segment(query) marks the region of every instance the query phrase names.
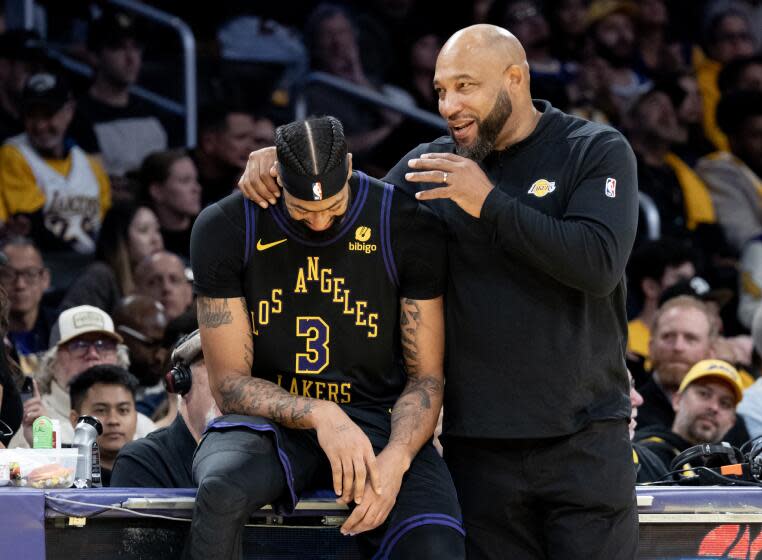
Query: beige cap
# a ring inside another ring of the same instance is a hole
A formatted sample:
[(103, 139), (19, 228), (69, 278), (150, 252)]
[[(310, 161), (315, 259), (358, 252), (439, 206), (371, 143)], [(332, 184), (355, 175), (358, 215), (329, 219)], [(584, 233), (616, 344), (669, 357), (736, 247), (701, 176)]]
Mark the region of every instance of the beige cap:
[(52, 330), (50, 340), (50, 346), (60, 346), (82, 335), (90, 333), (99, 333), (107, 336), (121, 343), (123, 338), (115, 332), (113, 320), (107, 313), (99, 308), (88, 305), (83, 305), (67, 309), (62, 312)]

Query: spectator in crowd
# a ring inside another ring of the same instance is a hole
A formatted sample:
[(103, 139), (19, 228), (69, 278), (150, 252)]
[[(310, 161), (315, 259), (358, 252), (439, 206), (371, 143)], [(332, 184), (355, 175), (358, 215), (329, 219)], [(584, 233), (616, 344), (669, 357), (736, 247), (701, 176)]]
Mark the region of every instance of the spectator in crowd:
[(166, 249), (179, 255), (187, 260), (189, 256), (190, 234), (193, 222), (201, 209), (201, 187), (198, 182), (197, 168), (185, 150), (170, 150), (161, 152), (152, 153), (143, 162), (140, 173), (145, 199), (149, 203), (159, 220), (161, 233)]
[[(651, 450), (639, 443), (633, 442), (633, 461), (635, 465), (636, 473), (636, 479), (637, 483), (651, 482), (659, 479), (667, 473), (667, 468), (659, 458)], [(632, 375), (629, 375), (630, 381), (630, 401), (632, 409), (629, 430), (631, 441), (635, 436), (635, 430), (637, 426), (637, 419), (638, 409), (643, 403), (643, 398), (635, 387)]]
[(567, 64), (556, 58), (551, 49), (551, 33), (550, 26), (542, 10), (542, 4), (537, 0), (497, 0), (492, 5), (490, 16), (491, 22), (505, 28), (515, 35), (525, 49), (529, 65), (534, 95), (539, 98), (548, 99), (554, 106), (564, 109), (568, 103), (565, 86), (576, 77), (576, 64)]
[(699, 276), (695, 276), (689, 279), (683, 279), (663, 291), (659, 299), (659, 307), (672, 298), (688, 295), (704, 302), (712, 315), (712, 319), (718, 326), (718, 334), (713, 343), (713, 357), (729, 362), (737, 368), (744, 388), (749, 386), (754, 382), (754, 378), (743, 368), (750, 368), (752, 361), (752, 352), (753, 344), (750, 336), (744, 334), (728, 337), (724, 336), (724, 327), (721, 310), (733, 300), (733, 291), (725, 288), (714, 289), (705, 279)]
[(101, 480), (104, 487), (110, 486), (113, 465), (120, 450), (135, 438), (138, 417), (135, 405), (135, 396), (137, 381), (127, 370), (116, 365), (97, 365), (87, 369), (72, 380), (69, 386), (71, 408), (69, 417), (72, 428), (76, 426), (78, 418), (83, 415), (89, 415), (98, 418), (102, 422), (103, 432), (97, 439), (100, 455)]
[(100, 164), (78, 147), (70, 144), (66, 137), (66, 131), (73, 117), (75, 104), (70, 88), (61, 76), (48, 73), (39, 73), (30, 77), (25, 86), (23, 96), (23, 118), (25, 133), (10, 139), (0, 148), (0, 219), (6, 221), (13, 216), (23, 216), (29, 223), (29, 232), (42, 251), (62, 251), (91, 254), (95, 251), (95, 241), (103, 216), (111, 205), (109, 180)]
[(169, 138), (168, 127), (160, 118), (161, 112), (155, 108), (147, 105), (130, 93), (130, 87), (136, 83), (142, 67), (143, 47), (139, 32), (132, 17), (126, 13), (106, 11), (103, 16), (90, 24), (88, 47), (94, 56), (95, 74), (94, 80), (87, 93), (79, 101), (79, 110), (82, 120), (74, 136), (88, 152), (101, 153), (107, 172), (113, 176), (124, 176), (127, 172), (138, 169), (142, 161), (150, 153), (167, 149), (172, 143)]
[(189, 308), (193, 301), (193, 295), (191, 285), (185, 265), (178, 255), (166, 251), (162, 251), (145, 258), (137, 268), (137, 293), (148, 296), (160, 302), (164, 306), (167, 317), (170, 321), (180, 316)]
[(169, 375), (173, 375), (170, 387), (177, 394), (178, 414), (172, 424), (124, 447), (119, 454), (114, 467), (112, 481), (118, 487), (181, 488), (196, 487), (192, 475), (193, 454), (209, 421), (221, 414), (210, 391), (207, 371), (201, 348), (199, 333), (195, 331), (178, 344), (172, 355), (173, 370)]
[(0, 37), (0, 142), (24, 132), (21, 104), (21, 94), (28, 77), (42, 69), (45, 56), (38, 36), (34, 32), (20, 29), (6, 30)]
[[(19, 388), (21, 381), (21, 374), (9, 355), (9, 349), (3, 341), (8, 331), (8, 314), (10, 306), (10, 302), (4, 289), (0, 285), (0, 449), (8, 446), (13, 436), (20, 428), (23, 415), (23, 404), (20, 397)], [(0, 265), (4, 257), (0, 253)]]
[(759, 187), (762, 183), (762, 92), (752, 91), (738, 91), (724, 96), (717, 107), (717, 123), (727, 136), (730, 150), (710, 154), (699, 161), (697, 171), (709, 188), (718, 219), (730, 244), (739, 251), (746, 242), (762, 233), (762, 205), (759, 194)]
[(724, 66), (718, 77), (718, 86), (722, 94), (731, 93), (737, 91), (762, 91), (762, 55), (755, 55), (755, 56), (736, 58)]
[(710, 310), (705, 303), (691, 296), (680, 296), (670, 300), (658, 309), (653, 320), (649, 351), (652, 368), (651, 378), (638, 389), (645, 402), (639, 409), (639, 424), (641, 429), (655, 425), (660, 426), (671, 426), (674, 415), (672, 404), (672, 398), (689, 369), (699, 361), (714, 357), (712, 346), (718, 334), (718, 326)]
[(682, 71), (660, 79), (656, 83), (656, 88), (669, 96), (676, 113), (678, 123), (687, 133), (685, 140), (672, 147), (674, 153), (693, 168), (699, 158), (716, 150), (714, 146), (705, 136), (703, 126), (703, 109), (701, 96), (695, 76), (692, 72)]
[(627, 272), (629, 283), (629, 292), (638, 300), (639, 312), (628, 324), (628, 359), (640, 362), (637, 367), (630, 367), (638, 387), (644, 382), (644, 361), (648, 358), (651, 334), (650, 330), (659, 305), (659, 299), (663, 291), (681, 280), (693, 277), (696, 273), (697, 254), (689, 246), (668, 237), (642, 244), (633, 254), (628, 263)]
[(689, 45), (680, 43), (673, 39), (675, 35), (670, 27), (669, 12), (666, 0), (640, 0), (637, 4), (635, 17), (638, 55), (637, 56), (636, 68), (644, 74), (653, 78), (673, 73), (683, 68), (690, 60), (691, 51)]
[(162, 382), (164, 365), (166, 356), (162, 343), (168, 322), (163, 305), (150, 297), (139, 295), (131, 295), (124, 298), (116, 307), (113, 314), (116, 330), (123, 337), (131, 358), (130, 371), (139, 381), (136, 397), (137, 410), (153, 419), (157, 408), (167, 397)]
[(190, 154), (198, 170), (198, 180), (202, 187), (202, 206), (205, 206), (230, 194), (235, 187), (238, 179), (243, 171), (250, 152), (273, 144), (274, 132), (272, 122), (265, 118), (258, 120), (244, 110), (215, 104), (202, 108), (199, 112), (199, 138), (198, 145)]
[(583, 59), (586, 40), (588, 0), (559, 0), (554, 3), (554, 8), (547, 14), (552, 30), (550, 39), (552, 44), (552, 52), (559, 59), (566, 62), (578, 62)]
[[(72, 443), (74, 433), (69, 421), (71, 405), (68, 389), (69, 384), (78, 374), (95, 365), (116, 365), (124, 369), (129, 367), (127, 348), (122, 343), (120, 335), (115, 332), (111, 317), (100, 309), (89, 306), (79, 306), (63, 311), (60, 315), (51, 335), (51, 348), (41, 357), (39, 370), (35, 375), (35, 386), (34, 397), (24, 402), (23, 436), (16, 435), (11, 445), (26, 447), (32, 443), (32, 423), (38, 417), (44, 415), (61, 421), (61, 442)], [(142, 437), (155, 428), (152, 421), (143, 415), (138, 415), (137, 436)]]
[(635, 101), (629, 114), (629, 138), (638, 159), (638, 180), (640, 190), (651, 197), (659, 210), (662, 234), (678, 238), (690, 237), (700, 224), (712, 224), (716, 222), (716, 215), (707, 186), (691, 168), (672, 151), (675, 146), (687, 140), (687, 131), (679, 124), (675, 110), (668, 95), (661, 90), (653, 89), (642, 95)]
[(47, 350), (51, 329), (56, 319), (55, 310), (42, 305), (43, 295), (50, 285), (50, 272), (45, 266), (40, 251), (30, 239), (22, 237), (13, 237), (4, 241), (0, 247), (7, 260), (5, 264), (0, 266), (0, 281), (8, 294), (9, 302), (9, 329), (7, 335), (19, 359), (22, 371), (28, 375), (36, 369), (38, 354)]
[(721, 442), (736, 422), (736, 407), (743, 397), (743, 390), (738, 373), (732, 365), (721, 360), (712, 359), (697, 362), (685, 376), (673, 397), (674, 419), (669, 427), (654, 427), (639, 434), (638, 441), (657, 455), (665, 465), (669, 466), (676, 456), (690, 447), (700, 444)]
[[(387, 85), (380, 88), (367, 77), (361, 61), (356, 29), (345, 8), (335, 4), (323, 4), (317, 6), (306, 22), (305, 40), (312, 59), (311, 65), (313, 70), (325, 72), (359, 86), (384, 93), (410, 105), (415, 104), (411, 97), (400, 90)], [(333, 115), (343, 123), (349, 148), (355, 158), (355, 164), (361, 165), (371, 151), (388, 137), (402, 121), (401, 117), (392, 111), (376, 110), (361, 102), (320, 85), (312, 85), (305, 91), (307, 106), (310, 113), (317, 115)]]
[(634, 70), (636, 51), (634, 15), (637, 11), (634, 5), (624, 1), (595, 0), (590, 4), (587, 16), (588, 32), (592, 42), (596, 58), (602, 63), (605, 70), (606, 80), (619, 115), (623, 115), (632, 101), (649, 89), (650, 83), (647, 78)]
[(409, 39), (409, 46), (406, 57), (403, 62), (402, 85), (413, 97), (418, 107), (433, 113), (437, 112), (438, 98), (431, 85), (433, 80), (437, 55), (444, 41), (440, 35), (430, 26), (424, 26), (419, 32)]
[(92, 305), (111, 313), (121, 298), (134, 292), (136, 288), (135, 268), (146, 257), (162, 250), (164, 246), (158, 219), (149, 207), (129, 202), (122, 202), (114, 205), (105, 216), (102, 228), (96, 245), (95, 260), (74, 282), (65, 295), (61, 303), (61, 310), (80, 305)]
[(702, 97), (705, 134), (717, 149), (727, 151), (729, 148), (725, 132), (718, 127), (716, 110), (721, 94), (718, 85), (718, 77), (722, 67), (735, 59), (753, 56), (755, 49), (754, 39), (748, 14), (743, 5), (737, 2), (719, 3), (708, 10), (706, 24), (702, 34), (705, 57), (699, 57), (694, 62), (698, 82)]

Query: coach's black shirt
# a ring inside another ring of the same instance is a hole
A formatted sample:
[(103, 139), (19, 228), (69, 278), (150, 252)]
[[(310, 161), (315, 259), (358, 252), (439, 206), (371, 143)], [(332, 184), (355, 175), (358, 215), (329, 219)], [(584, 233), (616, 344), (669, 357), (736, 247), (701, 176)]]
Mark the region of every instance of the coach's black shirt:
[[(622, 135), (612, 128), (564, 114), (542, 100), (534, 103), (543, 114), (531, 136), (503, 151), (490, 153), (481, 166), (496, 187), (487, 197), (478, 220), (447, 199), (431, 203), (448, 228), (449, 280), (446, 295), (447, 311), (446, 372), (444, 434), (457, 436), (491, 438), (532, 438), (557, 436), (577, 432), (593, 420), (629, 418), (630, 410), (628, 379), (625, 367), (626, 332), (624, 269), (635, 237), (638, 208), (635, 155)], [(408, 160), (427, 152), (454, 152), (454, 142), (447, 136), (412, 150), (384, 179), (412, 193), (422, 187), (404, 180)], [(434, 183), (421, 188), (442, 187)]]
[(245, 297), (254, 336), (253, 375), (272, 381), (295, 395), (329, 400), (348, 407), (392, 407), (407, 381), (401, 358), (399, 326), (400, 298), (431, 299), (444, 293), (446, 253), (444, 231), (438, 218), (410, 196), (356, 171), (350, 179), (351, 199), (346, 215), (328, 231), (317, 235), (291, 219), (282, 203), (263, 210), (237, 193), (205, 209), (195, 223), (190, 247), (196, 293), (210, 297)]

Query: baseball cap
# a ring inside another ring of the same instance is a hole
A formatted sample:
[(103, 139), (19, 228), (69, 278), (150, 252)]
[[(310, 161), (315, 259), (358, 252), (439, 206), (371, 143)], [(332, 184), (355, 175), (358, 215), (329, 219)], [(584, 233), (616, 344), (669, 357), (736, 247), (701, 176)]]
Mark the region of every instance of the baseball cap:
[(104, 311), (96, 307), (88, 305), (82, 305), (65, 310), (61, 313), (51, 332), (50, 339), (50, 347), (59, 346), (85, 334), (98, 333), (109, 337), (121, 343), (123, 338), (115, 332), (112, 318)]
[(726, 289), (712, 289), (708, 282), (703, 278), (699, 276), (695, 276), (687, 280), (683, 280), (665, 289), (660, 296), (659, 301), (660, 306), (670, 299), (683, 295), (692, 296), (703, 301), (713, 301), (721, 308), (729, 302), (733, 298), (733, 294), (732, 290)]
[(682, 393), (691, 383), (703, 378), (712, 377), (726, 381), (732, 388), (736, 398), (736, 404), (742, 400), (743, 396), (743, 387), (741, 382), (741, 378), (737, 370), (730, 364), (722, 360), (712, 359), (706, 359), (698, 362), (692, 367), (683, 379), (678, 389), (678, 393)]
[(621, 13), (632, 16), (637, 13), (637, 6), (632, 2), (625, 0), (595, 0), (589, 5), (586, 17), (586, 24), (588, 27), (593, 25), (612, 14), (617, 13)]
[(88, 35), (87, 42), (88, 49), (92, 51), (97, 52), (106, 47), (119, 47), (126, 39), (132, 39), (140, 42), (140, 33), (133, 16), (125, 12), (109, 10), (104, 13), (101, 17), (91, 22)]
[(62, 108), (65, 103), (72, 99), (72, 92), (66, 80), (61, 76), (46, 72), (42, 72), (34, 74), (28, 78), (22, 93), (22, 106), (25, 113), (36, 107), (42, 107), (54, 112)]

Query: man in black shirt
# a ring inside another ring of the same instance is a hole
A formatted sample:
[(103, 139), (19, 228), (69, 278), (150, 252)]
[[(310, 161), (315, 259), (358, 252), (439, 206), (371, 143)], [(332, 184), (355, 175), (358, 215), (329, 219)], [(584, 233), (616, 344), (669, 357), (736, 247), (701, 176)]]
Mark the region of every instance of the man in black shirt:
[(675, 413), (674, 420), (669, 428), (663, 427), (654, 427), (639, 434), (638, 442), (653, 451), (668, 468), (676, 456), (690, 447), (704, 443), (720, 443), (736, 421), (736, 407), (744, 395), (740, 376), (735, 368), (727, 362), (712, 359), (699, 361), (685, 376), (673, 400)]
[[(467, 529), (467, 550), (471, 558), (544, 557), (613, 559), (634, 557), (637, 549), (637, 521), (631, 446), (627, 431), (630, 409), (625, 361), (626, 321), (623, 273), (635, 236), (638, 205), (634, 153), (616, 130), (566, 115), (542, 101), (532, 101), (524, 48), (505, 29), (479, 24), (455, 33), (440, 52), (435, 77), (440, 112), (447, 120), (451, 135), (413, 149), (389, 174), (386, 180), (427, 200), (448, 226), (447, 353), (443, 452), (457, 487)], [(277, 195), (271, 176), (272, 151), (252, 155), (240, 186), (260, 206), (275, 202)]]
[(171, 425), (151, 433), (147, 437), (131, 442), (121, 449), (114, 464), (111, 481), (113, 487), (173, 488), (195, 488), (191, 472), (194, 452), (206, 426), (219, 412), (209, 389), (208, 375), (202, 353), (199, 332), (195, 331), (178, 344), (171, 357), (173, 368), (167, 375), (167, 390), (178, 395), (178, 413)]
[(212, 391), (224, 415), (211, 423), (194, 458), (193, 475), (199, 487), (186, 556), (190, 558), (236, 558), (240, 553), (240, 533), (251, 512), (270, 502), (278, 510), (292, 511), (303, 490), (332, 486), (341, 503), (356, 504), (341, 529), (343, 534), (361, 534), (360, 545), (380, 557), (415, 558), (464, 558), (465, 551), (457, 496), (447, 469), (431, 442), (443, 395), (443, 301), (446, 250), (443, 228), (431, 212), (405, 194), (352, 168), (341, 123), (331, 116), (288, 124), (276, 130), (279, 177), (286, 191), (281, 204), (264, 211), (236, 193), (204, 209), (193, 227), (191, 254), (201, 336)]

